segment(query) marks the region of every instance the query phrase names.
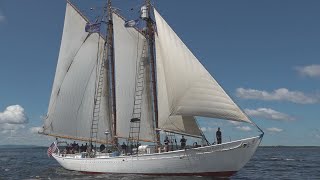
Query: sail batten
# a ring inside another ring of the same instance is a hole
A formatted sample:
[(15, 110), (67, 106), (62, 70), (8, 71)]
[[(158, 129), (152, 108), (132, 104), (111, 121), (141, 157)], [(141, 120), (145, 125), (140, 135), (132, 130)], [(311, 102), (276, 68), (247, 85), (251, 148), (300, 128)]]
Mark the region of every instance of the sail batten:
[(158, 74), (158, 77), (163, 76), (164, 79), (158, 87), (161, 86), (160, 90), (165, 91), (166, 98), (169, 111), (166, 116), (174, 115), (189, 116), (198, 116), (216, 118), (236, 121), (251, 122), (241, 109), (237, 106), (217, 82), (204, 67), (177, 35), (156, 10), (154, 10), (157, 28), (157, 38), (155, 39), (157, 63), (157, 71), (164, 74)]

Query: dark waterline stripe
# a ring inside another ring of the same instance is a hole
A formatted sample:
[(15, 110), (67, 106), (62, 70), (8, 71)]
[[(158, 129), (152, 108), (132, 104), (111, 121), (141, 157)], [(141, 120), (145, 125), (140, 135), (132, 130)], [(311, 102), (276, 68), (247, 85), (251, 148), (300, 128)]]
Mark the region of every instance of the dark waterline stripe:
[(238, 171), (233, 171), (215, 172), (210, 172), (192, 173), (117, 173), (99, 172), (92, 172), (80, 171), (81, 173), (88, 174), (117, 174), (130, 175), (128, 174), (137, 175), (155, 176), (203, 176), (220, 177), (230, 177), (236, 173)]

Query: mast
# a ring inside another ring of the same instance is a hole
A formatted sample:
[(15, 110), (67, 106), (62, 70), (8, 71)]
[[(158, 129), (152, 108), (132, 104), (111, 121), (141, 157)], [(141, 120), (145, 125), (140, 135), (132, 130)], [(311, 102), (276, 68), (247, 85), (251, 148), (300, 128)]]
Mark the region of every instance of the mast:
[(152, 85), (153, 103), (154, 119), (156, 134), (156, 141), (159, 146), (160, 142), (160, 134), (158, 130), (159, 123), (158, 122), (158, 105), (157, 92), (156, 83), (157, 85), (156, 78), (156, 72), (154, 50), (154, 30), (153, 25), (154, 23), (150, 16), (151, 9), (151, 5), (150, 0), (146, 0), (145, 2), (146, 4), (148, 17), (145, 18), (145, 19), (147, 26), (147, 33), (146, 31), (147, 36), (149, 49), (149, 54), (148, 52), (150, 62), (151, 70), (151, 75), (152, 81), (151, 79)]
[(113, 30), (112, 13), (111, 0), (108, 0), (107, 4), (108, 16), (107, 42), (108, 50), (108, 61), (110, 66), (111, 72), (110, 71), (111, 77), (111, 87), (112, 107), (112, 118), (113, 116), (112, 123), (112, 134), (114, 138), (113, 141), (114, 144), (117, 144), (117, 140), (118, 141), (116, 136), (117, 134), (116, 127), (117, 123), (116, 112), (116, 101), (115, 82), (115, 69), (114, 54), (113, 35)]

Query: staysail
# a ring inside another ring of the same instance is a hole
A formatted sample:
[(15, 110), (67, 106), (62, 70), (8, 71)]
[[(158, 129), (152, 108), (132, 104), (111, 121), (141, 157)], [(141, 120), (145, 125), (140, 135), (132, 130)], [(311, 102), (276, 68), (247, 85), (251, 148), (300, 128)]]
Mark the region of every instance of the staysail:
[[(161, 116), (168, 117), (177, 115), (186, 116), (199, 116), (246, 122), (251, 122), (248, 118), (226, 93), (222, 88), (203, 66), (161, 16), (155, 9), (154, 11), (157, 28), (157, 34), (158, 38), (155, 39), (156, 48), (157, 68), (158, 78), (161, 77), (161, 69), (159, 69), (159, 63), (162, 63), (164, 80), (163, 84), (159, 85), (158, 91), (166, 91), (167, 95), (168, 96), (159, 98), (159, 104), (164, 103), (168, 103), (169, 110), (166, 115)], [(168, 98), (162, 102), (162, 98)]]
[[(43, 129), (43, 133), (49, 135), (53, 136), (73, 139), (86, 140), (90, 140), (90, 129), (92, 120), (95, 94), (97, 83), (102, 65), (104, 54), (104, 39), (97, 33), (90, 34), (85, 31), (85, 27), (88, 22), (79, 12), (76, 8), (68, 2), (66, 9), (65, 19), (60, 51), (48, 110)], [(110, 130), (110, 120), (105, 114), (109, 114), (107, 103), (106, 103), (108, 96), (103, 96), (104, 99), (101, 104), (101, 114), (99, 122), (98, 137), (97, 141), (105, 142), (106, 137), (104, 133), (106, 130)]]
[[(134, 105), (135, 92), (137, 69), (137, 65), (141, 62), (145, 61), (146, 59), (143, 55), (143, 50), (146, 40), (144, 36), (134, 28), (124, 26), (125, 22), (120, 16), (114, 13), (113, 16), (114, 40), (115, 58), (115, 69), (116, 85), (117, 127), (117, 136), (121, 138), (129, 138), (130, 120), (132, 116)], [(141, 119), (140, 130), (140, 136), (142, 141), (154, 141), (154, 131), (152, 117), (152, 112), (150, 103), (150, 95), (147, 95), (147, 90), (144, 90), (143, 100), (141, 108), (142, 115)], [(143, 88), (148, 88), (146, 82)]]
[[(162, 54), (157, 53), (157, 59), (156, 63), (157, 69), (157, 82), (158, 88), (157, 86), (158, 92), (158, 109), (159, 121), (158, 128), (162, 130), (167, 131), (179, 133), (186, 134), (193, 136), (199, 136), (201, 135), (201, 131), (199, 129), (198, 125), (197, 125), (195, 117), (191, 116), (184, 116), (176, 115), (170, 116), (170, 113), (168, 100), (167, 87), (164, 67), (163, 64), (163, 59), (161, 55)], [(156, 34), (155, 39), (156, 43), (157, 42), (159, 41), (159, 37)], [(158, 49), (156, 45), (156, 47), (156, 52)]]

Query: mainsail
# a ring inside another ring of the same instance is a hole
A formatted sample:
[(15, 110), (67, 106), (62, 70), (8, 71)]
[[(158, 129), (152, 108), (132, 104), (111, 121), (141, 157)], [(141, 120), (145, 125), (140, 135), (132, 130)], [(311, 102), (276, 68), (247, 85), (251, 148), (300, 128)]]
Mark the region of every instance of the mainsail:
[[(135, 90), (136, 83), (137, 67), (139, 64), (141, 62), (146, 64), (146, 53), (143, 57), (143, 49), (145, 45), (146, 40), (144, 36), (134, 28), (128, 28), (124, 26), (125, 22), (121, 17), (114, 13), (113, 16), (114, 40), (115, 58), (115, 70), (116, 84), (117, 128), (117, 136), (121, 138), (129, 138), (130, 120), (132, 116), (134, 106)], [(142, 113), (140, 129), (140, 136), (142, 141), (154, 141), (154, 131), (152, 117), (152, 111), (150, 103), (150, 95), (148, 95), (148, 82), (144, 81), (145, 82), (141, 110)]]
[[(98, 80), (102, 66), (104, 54), (104, 39), (97, 33), (90, 34), (85, 31), (85, 27), (88, 22), (68, 1), (66, 9), (65, 20), (61, 44), (57, 67), (51, 95), (48, 112), (43, 129), (43, 133), (54, 136), (73, 139), (86, 140), (90, 140), (90, 129), (92, 120), (95, 94)], [(109, 130), (111, 125), (110, 120), (106, 114), (109, 114), (109, 109), (107, 105), (108, 96), (103, 96), (101, 107), (100, 117), (97, 141), (105, 141), (106, 137), (104, 131)]]
[(238, 121), (251, 122), (248, 118), (226, 93), (181, 40), (156, 10), (154, 9), (155, 18), (157, 26), (157, 37), (155, 40), (156, 48), (157, 68), (158, 78), (162, 78), (164, 79), (158, 87), (159, 94), (167, 95), (168, 96), (159, 98), (159, 107), (163, 103), (163, 108), (167, 102), (169, 111), (162, 115), (164, 117), (168, 117), (177, 115), (186, 116), (198, 116), (215, 118)]

